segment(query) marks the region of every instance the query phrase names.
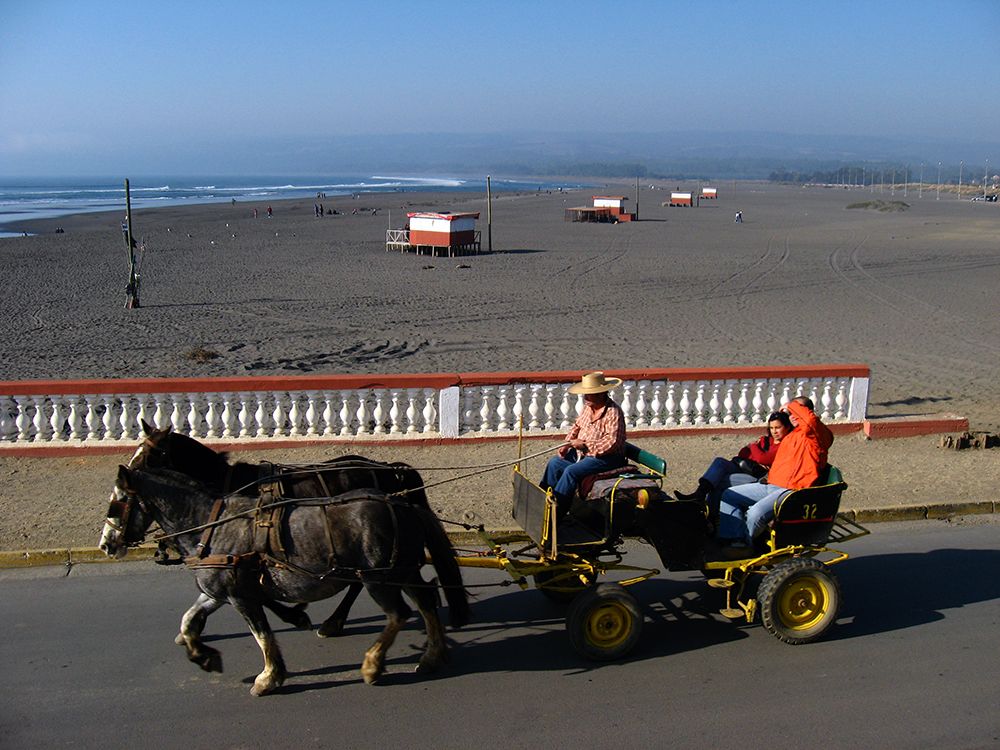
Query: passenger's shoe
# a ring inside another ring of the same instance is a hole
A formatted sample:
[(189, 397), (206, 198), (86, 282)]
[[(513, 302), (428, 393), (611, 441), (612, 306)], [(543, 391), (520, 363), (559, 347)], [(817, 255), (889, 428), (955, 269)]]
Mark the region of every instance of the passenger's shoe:
[(707, 543), (705, 553), (707, 559), (722, 560), (732, 561), (737, 560), (749, 559), (758, 556), (752, 546), (747, 545), (743, 540), (735, 539), (726, 540), (718, 539), (713, 539)]

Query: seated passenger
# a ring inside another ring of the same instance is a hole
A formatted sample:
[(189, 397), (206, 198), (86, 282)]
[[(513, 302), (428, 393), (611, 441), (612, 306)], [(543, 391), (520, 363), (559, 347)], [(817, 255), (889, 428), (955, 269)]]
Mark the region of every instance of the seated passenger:
[(788, 412), (795, 427), (781, 442), (768, 476), (758, 481), (730, 487), (722, 492), (720, 500), (720, 518), (718, 537), (723, 544), (750, 544), (766, 527), (773, 517), (775, 503), (784, 495), (794, 490), (805, 488), (815, 484), (828, 464), (828, 450), (833, 441), (833, 435), (814, 412), (813, 402), (808, 397), (798, 396), (781, 408)]
[(625, 448), (626, 443), (624, 416), (619, 405), (608, 396), (608, 391), (622, 383), (620, 378), (606, 378), (603, 372), (592, 372), (583, 376), (580, 382), (569, 387), (569, 393), (584, 395), (584, 409), (566, 435), (566, 442), (558, 449), (558, 454), (548, 461), (541, 484), (542, 489), (552, 488), (560, 517), (568, 511), (582, 477), (626, 465)]
[(681, 500), (695, 500), (709, 504), (709, 519), (713, 526), (717, 525), (721, 492), (731, 486), (753, 482), (765, 475), (772, 464), (782, 440), (794, 428), (787, 413), (779, 411), (771, 414), (768, 418), (768, 432), (757, 440), (745, 446), (731, 459), (716, 457), (699, 480), (698, 488), (692, 493), (675, 492), (675, 496)]

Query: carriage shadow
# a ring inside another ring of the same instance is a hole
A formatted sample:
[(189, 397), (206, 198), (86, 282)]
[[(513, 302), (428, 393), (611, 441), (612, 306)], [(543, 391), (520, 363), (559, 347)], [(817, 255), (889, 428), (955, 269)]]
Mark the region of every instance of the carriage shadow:
[(995, 574), (1000, 568), (1000, 551), (985, 549), (940, 549), (922, 553), (887, 554), (852, 558), (849, 564), (837, 567), (836, 572), (845, 593), (841, 618), (853, 618), (831, 631), (828, 640), (842, 640), (905, 629), (941, 620), (947, 617), (946, 610), (959, 608), (974, 603), (1000, 599), (1000, 581)]

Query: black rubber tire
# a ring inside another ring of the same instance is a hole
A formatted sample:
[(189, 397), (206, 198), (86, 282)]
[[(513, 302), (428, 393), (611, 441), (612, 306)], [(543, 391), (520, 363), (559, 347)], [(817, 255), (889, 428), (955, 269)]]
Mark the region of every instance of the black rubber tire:
[(794, 645), (808, 643), (819, 639), (836, 620), (841, 600), (839, 583), (827, 565), (812, 558), (793, 558), (780, 563), (767, 573), (760, 584), (757, 597), (762, 623), (765, 629), (781, 641)]
[(640, 637), (643, 623), (643, 617), (636, 599), (620, 585), (613, 583), (605, 583), (585, 591), (575, 599), (568, 613), (566, 625), (571, 645), (582, 656), (591, 661), (612, 661), (623, 658), (634, 648)]
[[(593, 588), (595, 579), (591, 578), (589, 583), (585, 584), (576, 576), (566, 576), (565, 571), (541, 572), (533, 575), (535, 586), (548, 598), (554, 602), (563, 603), (569, 603), (573, 601), (583, 592)], [(553, 579), (561, 576), (561, 578), (553, 583)]]

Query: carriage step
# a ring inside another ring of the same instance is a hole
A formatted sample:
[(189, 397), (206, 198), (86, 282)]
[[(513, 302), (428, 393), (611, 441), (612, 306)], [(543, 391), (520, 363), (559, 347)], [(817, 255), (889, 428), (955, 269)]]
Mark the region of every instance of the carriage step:
[(746, 618), (746, 613), (743, 609), (727, 607), (721, 609), (720, 613), (724, 616), (731, 619)]
[(712, 578), (708, 580), (708, 585), (714, 588), (723, 589), (730, 588), (736, 584), (734, 580), (722, 578)]

